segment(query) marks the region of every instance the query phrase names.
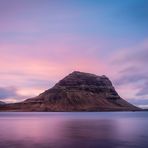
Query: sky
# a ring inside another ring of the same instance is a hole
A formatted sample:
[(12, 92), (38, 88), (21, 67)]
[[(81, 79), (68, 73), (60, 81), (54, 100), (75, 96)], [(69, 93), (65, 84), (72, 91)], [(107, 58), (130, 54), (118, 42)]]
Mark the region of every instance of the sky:
[(120, 96), (126, 100), (136, 105), (144, 108), (148, 108), (148, 69), (147, 67), (148, 61), (148, 1), (146, 0), (53, 0), (0, 0), (0, 101), (9, 102), (18, 102), (28, 98), (36, 96), (45, 90), (50, 88), (56, 84), (61, 79), (73, 71), (79, 71), (97, 74), (98, 75), (106, 75), (112, 82)]

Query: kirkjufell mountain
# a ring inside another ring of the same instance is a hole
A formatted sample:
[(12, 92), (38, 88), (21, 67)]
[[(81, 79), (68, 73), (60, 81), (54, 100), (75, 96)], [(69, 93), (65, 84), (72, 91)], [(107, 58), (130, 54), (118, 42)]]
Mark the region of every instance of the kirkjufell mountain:
[(93, 74), (75, 71), (74, 71), (63, 79), (58, 82), (55, 86), (50, 89), (47, 90), (36, 97), (28, 99), (22, 102), (13, 104), (9, 104), (2, 107), (0, 107), (0, 110), (21, 111), (53, 111), (62, 112), (83, 111), (133, 111), (140, 110), (140, 109), (121, 98), (116, 91), (111, 82), (106, 76), (98, 76)]

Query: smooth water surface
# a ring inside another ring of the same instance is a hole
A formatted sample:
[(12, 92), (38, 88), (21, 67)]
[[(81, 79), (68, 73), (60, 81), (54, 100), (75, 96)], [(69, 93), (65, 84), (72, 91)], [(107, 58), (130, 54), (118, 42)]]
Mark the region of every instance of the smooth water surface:
[(100, 112), (90, 113), (86, 112), (82, 113), (59, 113), (24, 113), (0, 112), (0, 148), (148, 148), (148, 112)]

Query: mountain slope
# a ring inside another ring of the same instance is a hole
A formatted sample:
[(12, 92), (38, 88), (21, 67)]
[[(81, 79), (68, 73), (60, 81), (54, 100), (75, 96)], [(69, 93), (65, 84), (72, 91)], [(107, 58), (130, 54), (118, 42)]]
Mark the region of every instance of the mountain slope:
[(82, 72), (74, 71), (74, 72), (70, 74), (60, 81), (52, 88), (48, 90), (47, 90), (38, 96), (33, 98), (28, 99), (23, 102), (19, 103), (11, 104), (7, 107), (8, 110), (35, 111), (125, 111), (139, 110), (140, 109), (136, 107), (127, 102), (121, 98), (115, 90), (110, 80), (105, 76), (99, 76), (92, 74)]

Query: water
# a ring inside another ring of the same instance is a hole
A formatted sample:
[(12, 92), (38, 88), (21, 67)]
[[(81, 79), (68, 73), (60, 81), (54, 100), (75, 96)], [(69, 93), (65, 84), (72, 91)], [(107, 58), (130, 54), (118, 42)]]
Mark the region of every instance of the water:
[(148, 148), (148, 112), (112, 112), (84, 113), (14, 113), (8, 112), (2, 113), (1, 111), (0, 116), (0, 148)]

